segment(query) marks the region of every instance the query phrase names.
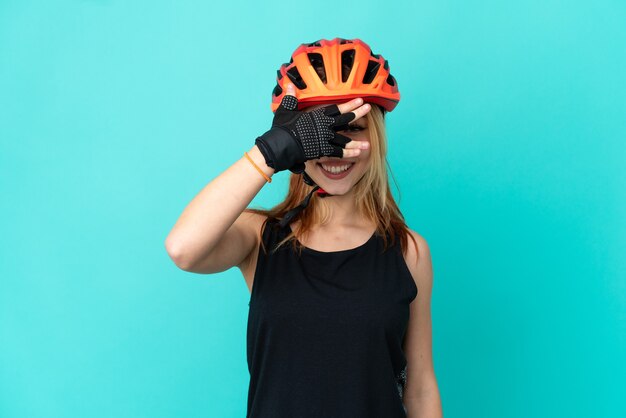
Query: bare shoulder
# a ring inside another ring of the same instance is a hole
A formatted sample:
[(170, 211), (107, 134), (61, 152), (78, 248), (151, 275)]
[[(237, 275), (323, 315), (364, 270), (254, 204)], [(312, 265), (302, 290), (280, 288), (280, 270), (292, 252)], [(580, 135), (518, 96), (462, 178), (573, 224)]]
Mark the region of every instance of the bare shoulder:
[(412, 237), (407, 237), (407, 247), (404, 254), (404, 258), (416, 284), (419, 289), (428, 289), (432, 286), (433, 274), (432, 262), (429, 245), (424, 237), (410, 228), (409, 232), (417, 244), (417, 247), (411, 238)]

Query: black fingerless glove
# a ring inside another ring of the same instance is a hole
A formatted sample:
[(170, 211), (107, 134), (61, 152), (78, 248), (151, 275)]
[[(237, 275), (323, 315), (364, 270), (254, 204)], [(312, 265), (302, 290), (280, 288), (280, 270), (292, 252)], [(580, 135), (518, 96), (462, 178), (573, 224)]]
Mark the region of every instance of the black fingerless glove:
[(354, 120), (356, 115), (352, 112), (341, 114), (337, 105), (334, 104), (308, 112), (296, 110), (298, 102), (296, 97), (289, 95), (285, 95), (275, 113), (271, 129), (256, 139), (255, 143), (265, 158), (267, 165), (271, 167), (277, 172), (288, 169), (297, 174), (303, 173), (305, 167), (304, 162), (308, 160), (317, 159), (323, 156), (330, 156), (343, 157), (343, 149), (351, 139), (336, 132), (348, 129), (350, 121)]

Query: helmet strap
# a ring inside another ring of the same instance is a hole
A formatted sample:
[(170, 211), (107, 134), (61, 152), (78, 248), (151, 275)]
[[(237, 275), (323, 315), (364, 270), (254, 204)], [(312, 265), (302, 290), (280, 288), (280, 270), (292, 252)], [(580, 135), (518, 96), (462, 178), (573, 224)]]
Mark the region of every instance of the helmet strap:
[(293, 208), (286, 213), (283, 218), (279, 223), (279, 227), (283, 228), (295, 218), (303, 210), (308, 206), (310, 200), (313, 193), (317, 191), (320, 187), (316, 185), (302, 201), (299, 205)]
[[(300, 203), (299, 205), (293, 208), (286, 213), (279, 223), (279, 227), (283, 228), (301, 213), (308, 205), (313, 194), (317, 192), (317, 195), (323, 198), (328, 197), (333, 195), (326, 192), (318, 185), (314, 181), (307, 173), (303, 171), (302, 173), (304, 182), (309, 185), (314, 187), (308, 194)], [(361, 177), (355, 184), (357, 184), (365, 177), (365, 172)]]

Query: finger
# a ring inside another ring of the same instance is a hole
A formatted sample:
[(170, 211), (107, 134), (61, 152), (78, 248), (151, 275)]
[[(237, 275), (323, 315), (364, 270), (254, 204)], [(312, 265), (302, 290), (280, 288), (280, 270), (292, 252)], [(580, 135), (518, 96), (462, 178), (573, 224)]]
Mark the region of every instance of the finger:
[(350, 124), (354, 123), (357, 120), (366, 115), (371, 109), (371, 105), (367, 103), (363, 105), (358, 107), (351, 112), (355, 114), (355, 118), (348, 123)]
[(332, 117), (342, 114), (341, 113), (337, 104), (332, 104), (322, 108), (324, 115)]
[(345, 113), (356, 109), (364, 104), (364, 102), (363, 98), (359, 97), (356, 98), (349, 101), (338, 105), (340, 113)]
[(342, 114), (335, 118), (335, 121), (332, 126), (333, 130), (340, 131), (341, 131), (345, 130), (349, 128), (349, 122), (355, 120), (356, 116), (355, 112), (349, 112)]
[(347, 144), (351, 142), (353, 140), (339, 133), (335, 133), (333, 138), (329, 140), (329, 143), (345, 148)]
[(369, 146), (369, 141), (362, 141), (352, 140), (344, 146), (346, 147), (344, 148), (351, 149), (367, 149)]
[[(342, 158), (347, 158), (356, 157), (360, 155), (361, 151), (361, 149), (347, 148), (342, 148), (335, 145), (332, 145), (335, 152), (333, 155)], [(341, 152), (338, 151), (340, 150)]]
[(296, 97), (296, 89), (294, 84), (290, 83), (289, 82), (286, 86), (286, 93), (284, 94)]
[(341, 158), (345, 156), (344, 151), (344, 149), (340, 147), (335, 145), (331, 145), (333, 150), (332, 151), (331, 153), (327, 154), (327, 156), (332, 156)]
[(295, 87), (293, 84), (289, 83), (286, 88), (285, 94), (283, 97), (279, 106), (279, 109), (283, 109), (291, 111), (297, 109), (298, 100), (295, 94)]

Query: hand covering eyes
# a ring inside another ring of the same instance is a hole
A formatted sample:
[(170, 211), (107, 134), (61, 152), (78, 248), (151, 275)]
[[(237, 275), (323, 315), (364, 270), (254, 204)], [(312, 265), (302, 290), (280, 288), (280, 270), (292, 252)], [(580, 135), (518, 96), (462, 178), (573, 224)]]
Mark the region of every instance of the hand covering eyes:
[(256, 139), (255, 143), (265, 158), (267, 165), (271, 167), (277, 172), (288, 169), (294, 173), (301, 174), (304, 170), (304, 162), (326, 156), (343, 157), (343, 150), (345, 146), (351, 139), (337, 132), (349, 129), (349, 123), (357, 117), (354, 112), (341, 113), (337, 105), (333, 104), (307, 112), (297, 110), (298, 101), (296, 97), (291, 95), (285, 95), (275, 113), (271, 129)]

